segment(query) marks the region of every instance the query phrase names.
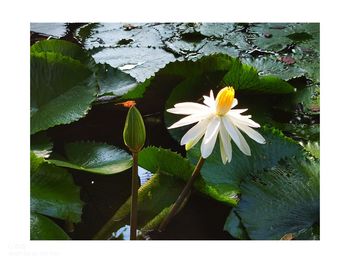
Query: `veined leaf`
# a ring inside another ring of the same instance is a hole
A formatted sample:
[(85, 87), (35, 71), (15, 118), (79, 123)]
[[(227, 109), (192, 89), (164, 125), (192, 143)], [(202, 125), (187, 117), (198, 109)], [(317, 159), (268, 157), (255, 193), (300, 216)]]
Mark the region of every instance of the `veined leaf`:
[(64, 169), (48, 163), (43, 159), (38, 157), (33, 153), (31, 153), (31, 211), (57, 218), (71, 221), (76, 223), (80, 221), (83, 203), (80, 199), (80, 189), (74, 183), (72, 176)]
[(69, 240), (70, 238), (64, 231), (63, 229), (62, 229), (50, 219), (48, 217), (35, 213), (31, 213), (30, 220), (30, 239), (33, 240)]
[(44, 130), (57, 125), (70, 123), (79, 119), (85, 116), (96, 96), (97, 90), (97, 84), (90, 67), (89, 57), (78, 47), (73, 44), (67, 44), (65, 41), (53, 40), (39, 42), (31, 47), (31, 134)]
[(114, 146), (102, 143), (90, 142), (76, 142), (72, 143), (67, 143), (65, 146), (65, 157), (60, 157), (56, 159), (50, 159), (49, 162), (54, 164), (58, 166), (81, 170), (94, 173), (103, 174), (115, 174), (123, 171), (129, 169), (132, 165), (132, 157), (126, 152)]
[(107, 64), (97, 64), (97, 81), (100, 89), (99, 96), (108, 95), (115, 97), (116, 96), (121, 96), (125, 94), (129, 91), (135, 88), (138, 84), (136, 80), (128, 74), (116, 68), (111, 67)]
[[(314, 238), (311, 230), (308, 236), (301, 236), (301, 233), (307, 232), (315, 225), (319, 225), (319, 163), (306, 160), (294, 159), (289, 159), (284, 162), (258, 175), (258, 180), (254, 181), (248, 179), (243, 182), (242, 187), (242, 196), (238, 207), (233, 209), (231, 213), (237, 213), (241, 219), (243, 225), (251, 239), (280, 239), (289, 233), (292, 237), (297, 237), (305, 239)], [(232, 224), (233, 228), (226, 229), (231, 233), (235, 233), (236, 229), (234, 224)], [(228, 217), (226, 224), (230, 224), (232, 218)]]
[[(255, 142), (249, 139), (247, 141), (251, 149), (251, 156), (244, 155), (233, 142), (231, 142), (233, 146), (232, 161), (223, 166), (222, 162), (218, 143), (217, 143), (211, 155), (206, 160), (201, 170), (201, 174), (204, 181), (214, 189), (220, 189), (220, 200), (232, 205), (236, 205), (238, 201), (238, 195), (240, 192), (240, 185), (243, 179), (247, 177), (252, 173), (256, 173), (265, 169), (275, 166), (281, 159), (301, 154), (301, 146), (284, 136), (280, 131), (268, 128), (264, 128), (259, 131), (266, 140), (266, 144), (262, 145)], [(193, 148), (187, 152), (187, 156), (191, 160), (192, 164), (196, 163), (201, 155), (200, 150), (200, 142)]]

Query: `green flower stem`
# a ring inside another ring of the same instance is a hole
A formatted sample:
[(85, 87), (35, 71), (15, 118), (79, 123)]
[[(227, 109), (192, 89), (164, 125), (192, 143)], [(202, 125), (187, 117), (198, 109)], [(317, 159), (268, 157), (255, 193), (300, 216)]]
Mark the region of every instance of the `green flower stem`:
[(200, 157), (194, 170), (191, 176), (187, 182), (186, 185), (176, 201), (172, 207), (170, 212), (162, 222), (158, 229), (160, 232), (164, 230), (167, 226), (172, 218), (177, 214), (182, 207), (182, 205), (185, 200), (189, 195), (192, 187), (196, 179), (200, 173), (200, 171), (204, 163), (205, 159), (202, 157)]
[(137, 214), (138, 190), (139, 186), (138, 173), (138, 152), (133, 152), (133, 158), (132, 179), (131, 198), (131, 202), (130, 223), (130, 240), (136, 240), (137, 222)]
[[(133, 152), (133, 157), (132, 178), (131, 197), (130, 220), (130, 240), (136, 240), (137, 222), (137, 214), (138, 192), (139, 185), (138, 172), (138, 152)], [(103, 240), (108, 239), (115, 228), (115, 224), (118, 219), (118, 213), (115, 213), (113, 217), (107, 222), (93, 238), (93, 240)]]

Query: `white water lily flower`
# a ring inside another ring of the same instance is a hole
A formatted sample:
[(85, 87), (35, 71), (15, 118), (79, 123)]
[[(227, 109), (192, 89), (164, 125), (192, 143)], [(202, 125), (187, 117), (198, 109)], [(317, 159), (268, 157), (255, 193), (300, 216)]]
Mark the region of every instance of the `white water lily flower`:
[(184, 115), (188, 115), (172, 125), (167, 129), (171, 129), (196, 123), (181, 139), (181, 145), (186, 145), (186, 151), (191, 148), (204, 136), (201, 146), (201, 154), (203, 158), (207, 158), (212, 152), (216, 142), (217, 137), (219, 137), (221, 157), (224, 164), (231, 161), (232, 157), (232, 153), (231, 138), (243, 153), (249, 156), (251, 155), (250, 147), (241, 133), (241, 130), (252, 139), (261, 144), (265, 144), (265, 139), (256, 131), (251, 128), (257, 128), (261, 126), (252, 120), (250, 115), (240, 115), (249, 109), (232, 109), (239, 104), (234, 97), (235, 93), (232, 87), (221, 88), (215, 100), (212, 89), (210, 92), (210, 97), (204, 95), (204, 104), (190, 102), (186, 102), (175, 104), (173, 108), (166, 110), (170, 113)]

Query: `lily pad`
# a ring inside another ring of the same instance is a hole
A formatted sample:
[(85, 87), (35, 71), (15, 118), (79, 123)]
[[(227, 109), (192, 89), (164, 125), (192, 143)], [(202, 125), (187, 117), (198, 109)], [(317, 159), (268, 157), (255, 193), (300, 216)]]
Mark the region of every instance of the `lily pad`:
[(75, 223), (79, 222), (81, 218), (83, 202), (80, 199), (80, 188), (75, 185), (72, 176), (64, 169), (48, 163), (42, 159), (37, 157), (35, 154), (31, 153), (31, 176), (30, 180), (31, 200), (31, 211), (45, 215), (61, 219), (68, 220)]
[(125, 94), (129, 91), (135, 88), (138, 84), (136, 80), (128, 74), (116, 68), (111, 67), (107, 64), (97, 64), (97, 81), (100, 89), (99, 96), (107, 95), (116, 96), (121, 96)]
[(93, 57), (97, 63), (106, 63), (113, 67), (122, 69), (127, 65), (131, 65), (134, 67), (126, 68), (124, 71), (128, 73), (138, 81), (141, 82), (154, 75), (155, 72), (162, 68), (171, 61), (175, 61), (175, 57), (170, 53), (167, 52), (162, 49), (158, 48), (152, 49), (154, 48), (140, 47), (136, 48), (130, 47), (120, 47), (116, 48), (104, 48), (97, 52), (93, 54)]
[(62, 229), (50, 219), (48, 217), (35, 213), (31, 213), (30, 220), (30, 239), (33, 240), (69, 240), (70, 238), (64, 231), (63, 229)]
[(298, 24), (294, 23), (258, 23), (260, 24), (255, 24), (249, 29), (253, 39), (253, 43), (260, 48), (264, 50), (271, 50), (277, 52), (279, 52), (290, 45), (294, 44), (309, 43), (314, 41), (312, 40), (318, 41), (315, 32), (319, 31), (319, 23), (304, 23)]
[[(83, 51), (78, 52), (78, 47), (73, 44), (58, 40), (48, 40), (39, 42), (31, 47), (31, 134), (44, 130), (57, 125), (70, 123), (79, 119), (85, 116), (90, 108), (92, 103), (95, 99), (97, 91), (97, 84), (89, 65), (81, 63), (88, 63), (88, 57), (83, 55)], [(53, 48), (54, 47), (59, 51), (55, 52)], [(83, 60), (78, 60), (81, 56)]]
[(58, 37), (59, 38), (65, 36), (67, 32), (67, 27), (66, 23), (31, 23), (30, 26), (30, 31), (43, 34), (50, 36)]
[(248, 57), (242, 59), (242, 63), (245, 63), (252, 66), (257, 69), (259, 76), (263, 76), (270, 75), (275, 76), (287, 81), (294, 78), (298, 78), (306, 75), (306, 70), (295, 65), (288, 65), (282, 62), (275, 56), (265, 56), (257, 58)]
[(65, 157), (60, 157), (56, 159), (50, 159), (49, 162), (54, 164), (58, 166), (81, 170), (93, 173), (102, 174), (114, 174), (119, 173), (128, 169), (132, 166), (132, 159), (131, 155), (124, 151), (114, 146), (102, 143), (90, 142), (77, 142), (73, 143), (67, 143), (64, 148), (65, 148)]
[[(265, 240), (268, 239), (281, 239), (287, 234), (294, 236), (300, 235), (301, 232), (307, 231), (315, 225), (319, 225), (320, 214), (319, 213), (320, 206), (319, 193), (319, 164), (316, 162), (289, 159), (289, 160), (272, 168), (258, 176), (258, 181), (245, 180), (242, 185), (242, 196), (238, 207), (233, 209), (231, 213), (237, 213), (241, 219), (243, 225), (251, 239)], [(235, 225), (232, 224), (233, 228), (230, 232), (235, 230)], [(230, 217), (226, 220), (231, 221)], [(303, 237), (307, 239), (311, 237)]]
[[(222, 200), (232, 205), (236, 205), (239, 199), (237, 195), (241, 192), (240, 187), (241, 181), (252, 173), (256, 173), (265, 169), (273, 167), (281, 160), (288, 157), (297, 156), (301, 154), (301, 147), (297, 143), (286, 137), (278, 130), (268, 128), (264, 128), (259, 131), (262, 134), (266, 141), (265, 145), (258, 144), (250, 140), (247, 141), (251, 149), (251, 156), (244, 155), (235, 145), (233, 146), (232, 161), (223, 166), (218, 142), (216, 145), (211, 155), (206, 160), (201, 170), (201, 174), (204, 181), (215, 189), (221, 189), (220, 196)], [(200, 150), (200, 142), (193, 148), (186, 153), (193, 165), (197, 162), (201, 155)]]

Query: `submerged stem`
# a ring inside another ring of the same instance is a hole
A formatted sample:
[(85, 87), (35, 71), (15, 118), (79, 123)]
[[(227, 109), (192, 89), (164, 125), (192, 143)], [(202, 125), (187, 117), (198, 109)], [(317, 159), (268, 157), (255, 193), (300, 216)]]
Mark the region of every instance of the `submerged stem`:
[(192, 174), (178, 198), (172, 207), (171, 211), (169, 213), (166, 217), (162, 222), (158, 229), (159, 231), (163, 231), (167, 226), (174, 215), (180, 210), (182, 205), (184, 201), (188, 196), (195, 181), (195, 180), (200, 173), (199, 173), (204, 163), (205, 159), (202, 157), (200, 157)]
[(138, 178), (138, 152), (133, 152), (133, 158), (132, 177), (131, 198), (130, 220), (130, 240), (136, 240), (137, 222), (137, 212), (138, 192), (139, 185)]

